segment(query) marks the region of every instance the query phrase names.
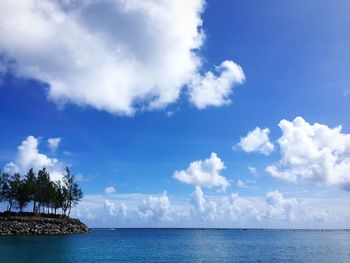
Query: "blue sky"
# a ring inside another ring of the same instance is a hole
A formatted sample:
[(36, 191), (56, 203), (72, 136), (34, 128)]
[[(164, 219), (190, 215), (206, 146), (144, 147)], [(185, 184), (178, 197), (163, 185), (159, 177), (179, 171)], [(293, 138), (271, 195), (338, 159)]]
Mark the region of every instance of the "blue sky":
[[(161, 226), (272, 227), (348, 227), (350, 179), (350, 125), (348, 116), (350, 111), (350, 41), (349, 18), (350, 4), (346, 1), (207, 1), (204, 8), (201, 0), (168, 4), (148, 1), (143, 5), (131, 0), (131, 7), (122, 6), (120, 1), (101, 1), (85, 5), (75, 1), (64, 1), (40, 6), (17, 8), (7, 0), (0, 9), (9, 14), (0, 19), (1, 82), (0, 91), (0, 165), (6, 169), (11, 161), (18, 169), (46, 162), (57, 174), (64, 165), (69, 165), (79, 178), (86, 197), (75, 211), (75, 216), (82, 218), (91, 226)], [(256, 128), (268, 128), (267, 139), (258, 133), (245, 149), (239, 141)], [(17, 148), (24, 141), (31, 142), (30, 152), (23, 155), (35, 157), (26, 161)], [(193, 161), (202, 161), (196, 171), (199, 177), (195, 180), (188, 168)], [(217, 170), (211, 166), (219, 162), (209, 157), (213, 151), (226, 168)], [(47, 144), (48, 138), (60, 138), (57, 150), (50, 149)], [(174, 172), (183, 170), (188, 181), (174, 179)], [(222, 184), (215, 183), (218, 176), (223, 177), (229, 184), (223, 193)], [(290, 125), (283, 132), (278, 125), (284, 118)], [(232, 67), (214, 69), (224, 61), (230, 61)], [(265, 169), (276, 164), (279, 171), (274, 175)], [(156, 6), (156, 14), (153, 22), (147, 15)], [(274, 148), (261, 153), (267, 142)], [(292, 122), (300, 115), (306, 123)], [(288, 141), (282, 146), (278, 140), (282, 137)], [(17, 19), (18, 27), (8, 28)], [(41, 17), (35, 8), (47, 14)], [(215, 76), (209, 82), (207, 72)], [(339, 125), (343, 126), (341, 131), (332, 129)], [(115, 191), (105, 191), (107, 187), (113, 187)], [(206, 175), (211, 183), (204, 183)], [(207, 158), (210, 168), (204, 165)], [(294, 163), (295, 158), (304, 163)], [(110, 11), (109, 5), (117, 7)]]

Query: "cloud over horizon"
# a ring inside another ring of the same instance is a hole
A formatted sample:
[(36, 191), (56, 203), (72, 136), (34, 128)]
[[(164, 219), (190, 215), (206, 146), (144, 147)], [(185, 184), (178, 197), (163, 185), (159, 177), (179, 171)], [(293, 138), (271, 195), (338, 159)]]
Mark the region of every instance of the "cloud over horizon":
[[(124, 194), (117, 194), (106, 199), (104, 195), (87, 195), (78, 207), (73, 210), (73, 215), (77, 214), (95, 226), (101, 223), (105, 226), (130, 226), (145, 227), (149, 226), (158, 227), (254, 227), (304, 227), (328, 225), (336, 226), (340, 223), (345, 225), (350, 216), (350, 212), (342, 211), (333, 206), (336, 200), (305, 198), (286, 197), (278, 190), (267, 192), (265, 196), (241, 196), (237, 193), (209, 195), (205, 194), (201, 188), (197, 186), (189, 196), (179, 197), (169, 197), (166, 192), (158, 195), (151, 195), (138, 193)], [(347, 204), (346, 200), (338, 200), (338, 204), (342, 207)]]

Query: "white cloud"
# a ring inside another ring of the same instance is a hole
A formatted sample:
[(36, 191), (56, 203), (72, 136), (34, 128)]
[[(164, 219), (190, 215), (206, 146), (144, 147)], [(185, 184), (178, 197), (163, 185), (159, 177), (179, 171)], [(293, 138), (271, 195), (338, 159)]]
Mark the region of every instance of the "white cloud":
[(210, 159), (200, 160), (192, 162), (186, 170), (175, 171), (174, 178), (184, 183), (193, 185), (198, 186), (210, 188), (216, 187), (220, 187), (224, 190), (230, 185), (229, 181), (224, 177), (219, 174), (221, 170), (225, 169), (224, 162), (218, 157), (216, 153), (211, 153)]
[(194, 192), (191, 195), (191, 199), (190, 201), (193, 208), (191, 212), (192, 217), (191, 220), (195, 220), (210, 221), (218, 223), (226, 224), (232, 222), (232, 221), (236, 222), (253, 221), (259, 220), (260, 216), (258, 211), (255, 206), (255, 204), (245, 199), (239, 197), (237, 193), (233, 193), (227, 196), (220, 196), (215, 198), (210, 198), (206, 197), (200, 187), (196, 187)]
[(61, 138), (59, 137), (55, 137), (57, 138), (49, 138), (48, 141), (48, 146), (51, 151), (54, 152), (56, 151), (61, 141)]
[(155, 221), (171, 221), (172, 219), (171, 215), (170, 214), (172, 210), (172, 206), (171, 205), (168, 197), (166, 193), (159, 197), (157, 196), (150, 196), (142, 201), (138, 208), (138, 212), (141, 218), (146, 219), (151, 219)]
[(257, 169), (256, 168), (252, 166), (248, 166), (248, 169), (251, 174), (255, 177), (259, 176), (258, 175)]
[(127, 206), (123, 203), (121, 203), (119, 207), (114, 201), (106, 199), (105, 201), (104, 199), (104, 205), (107, 210), (109, 215), (114, 216), (120, 216), (124, 218), (127, 217), (127, 210), (128, 210)]
[(172, 111), (167, 111), (166, 114), (167, 117), (172, 117), (174, 114), (174, 112)]
[(116, 187), (110, 186), (109, 186), (105, 188), (104, 191), (105, 194), (113, 194), (117, 192), (115, 188)]
[(274, 145), (270, 142), (269, 138), (269, 134), (270, 130), (268, 128), (262, 129), (258, 128), (257, 126), (254, 130), (249, 132), (245, 137), (241, 138), (241, 139), (238, 145), (242, 150), (249, 153), (250, 152), (257, 152), (261, 153), (265, 155), (269, 155), (274, 149)]
[(194, 208), (193, 215), (195, 217), (200, 217), (200, 219), (208, 220), (215, 220), (216, 216), (217, 206), (216, 202), (212, 201), (207, 201), (201, 188), (197, 186), (196, 186), (194, 191), (191, 195), (191, 201), (190, 201)]
[(348, 201), (346, 196), (333, 199), (328, 196), (322, 198), (290, 197), (286, 198), (278, 191), (269, 192), (266, 196), (239, 196), (238, 193), (205, 195), (200, 187), (196, 187), (191, 195), (181, 196), (172, 196), (171, 203), (166, 193), (159, 195), (148, 195), (139, 193), (119, 194), (112, 195), (106, 200), (105, 195), (92, 195), (86, 194), (79, 206), (72, 211), (72, 216), (77, 216), (93, 227), (246, 227), (261, 228), (265, 227), (272, 228), (347, 228), (350, 217), (348, 209)]
[(192, 81), (189, 87), (190, 100), (194, 105), (200, 109), (203, 109), (209, 106), (220, 106), (232, 103), (229, 97), (233, 92), (233, 86), (244, 82), (245, 78), (242, 68), (238, 65), (232, 61), (224, 61), (220, 66), (216, 67), (216, 69), (219, 75), (217, 76), (210, 71), (205, 74), (205, 76), (197, 75)]
[(200, 187), (196, 186), (194, 191), (191, 196), (191, 203), (194, 207), (197, 210), (201, 212), (205, 211), (205, 206), (206, 202), (203, 191), (202, 190)]
[(282, 194), (278, 191), (272, 191), (274, 192), (269, 192), (266, 197), (266, 201), (268, 205), (268, 209), (266, 214), (267, 218), (272, 218), (282, 220), (288, 220), (292, 221), (297, 219), (297, 209), (298, 211), (300, 205), (296, 199), (294, 198), (284, 198)]
[(247, 188), (248, 187), (246, 183), (242, 180), (238, 179), (240, 180), (237, 180), (236, 185), (240, 188)]
[(345, 134), (341, 132), (342, 127), (329, 128), (328, 126), (316, 123), (311, 125), (301, 117), (297, 117), (291, 122), (283, 120), (278, 124), (282, 131), (282, 135), (278, 141), (281, 152), (281, 159), (277, 164), (269, 165), (266, 169), (272, 176), (293, 182), (304, 181), (314, 181), (323, 182), (330, 185), (339, 187), (349, 191), (350, 187), (350, 134)]
[(88, 181), (92, 178), (90, 176), (86, 176), (80, 173), (76, 174), (75, 173), (75, 178), (77, 182), (81, 182)]
[(122, 202), (119, 208), (119, 212), (123, 217), (127, 217), (127, 213), (128, 209), (126, 205), (123, 203)]
[(239, 197), (238, 193), (233, 193), (228, 197), (228, 201), (224, 203), (223, 207), (222, 211), (223, 210), (222, 214), (230, 220), (239, 222), (242, 221), (248, 221), (257, 222), (261, 219), (261, 215), (258, 213), (260, 213), (258, 209), (259, 207), (256, 200), (252, 201), (244, 198)]
[(238, 204), (238, 200), (239, 196), (237, 193), (233, 193), (229, 196), (228, 200), (229, 199), (227, 206), (228, 213), (230, 217), (231, 218), (235, 220), (239, 220), (241, 218), (242, 214), (242, 209), (240, 205)]
[(192, 102), (200, 108), (210, 105), (219, 105), (228, 103), (232, 85), (243, 82), (244, 76), (239, 66), (230, 61), (226, 61), (218, 68), (221, 72), (218, 78), (209, 72), (203, 77), (198, 73), (202, 68), (202, 59), (198, 54), (205, 38), (202, 28), (202, 16), (205, 0), (162, 0), (158, 1), (120, 0), (71, 1), (2, 0), (0, 4), (0, 52), (10, 59), (15, 61), (13, 72), (20, 77), (34, 78), (48, 85), (50, 99), (60, 104), (69, 102), (84, 106), (89, 106), (116, 114), (131, 115), (137, 110), (161, 108), (177, 100), (181, 91), (186, 85), (190, 84), (190, 94)]
[(11, 162), (5, 165), (5, 169), (9, 172), (19, 172), (23, 174), (27, 172), (30, 168), (34, 168), (36, 171), (45, 167), (50, 174), (51, 180), (60, 180), (64, 171), (64, 165), (55, 158), (49, 158), (46, 154), (40, 153), (38, 148), (39, 144), (39, 140), (33, 136), (28, 136), (21, 144), (18, 148), (17, 154), (14, 162)]
[(13, 174), (14, 173), (18, 173), (20, 172), (19, 168), (15, 163), (11, 162), (9, 163), (7, 163), (4, 167), (4, 172)]

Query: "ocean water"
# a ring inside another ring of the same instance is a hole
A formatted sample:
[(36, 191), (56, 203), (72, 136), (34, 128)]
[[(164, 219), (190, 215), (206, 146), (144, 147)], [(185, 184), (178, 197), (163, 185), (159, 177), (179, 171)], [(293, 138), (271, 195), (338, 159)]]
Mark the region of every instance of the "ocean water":
[(36, 236), (0, 237), (0, 263), (20, 262), (27, 263), (38, 262), (42, 263), (47, 262), (51, 263), (58, 262), (105, 262), (229, 262), (325, 262), (329, 263), (336, 262), (350, 262), (350, 231), (318, 231), (254, 230), (245, 231), (241, 230), (187, 230), (165, 229), (120, 229), (110, 230), (97, 229), (88, 234), (53, 236)]

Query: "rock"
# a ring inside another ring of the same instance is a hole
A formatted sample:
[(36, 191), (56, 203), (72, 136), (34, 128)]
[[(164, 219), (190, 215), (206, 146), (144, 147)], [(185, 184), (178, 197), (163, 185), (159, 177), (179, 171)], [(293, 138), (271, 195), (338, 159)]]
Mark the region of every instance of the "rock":
[(35, 235), (44, 234), (49, 235), (66, 234), (81, 233), (85, 233), (89, 232), (88, 227), (79, 220), (71, 218), (59, 216), (36, 215), (31, 213), (25, 213), (28, 215), (18, 215), (15, 213), (11, 213), (11, 215), (0, 213), (0, 235)]

